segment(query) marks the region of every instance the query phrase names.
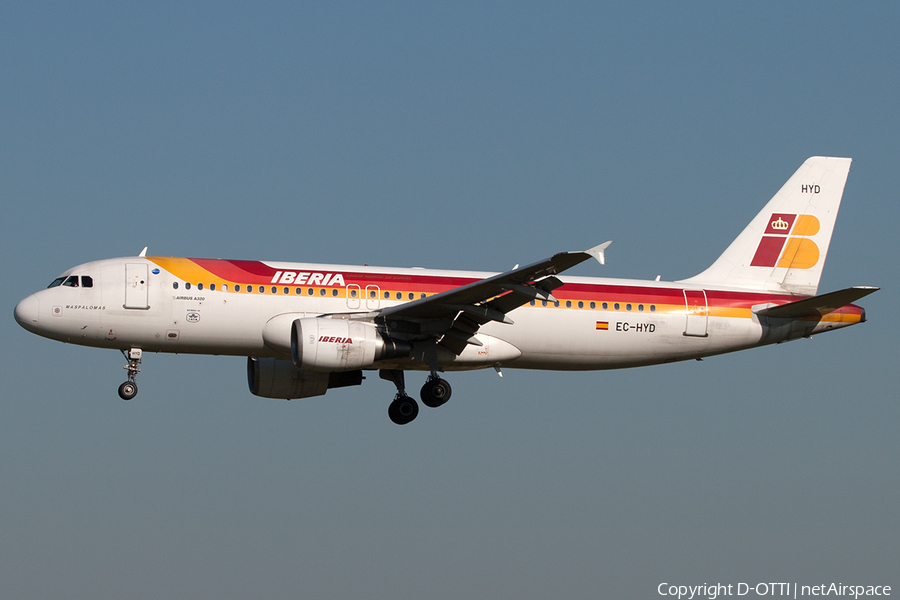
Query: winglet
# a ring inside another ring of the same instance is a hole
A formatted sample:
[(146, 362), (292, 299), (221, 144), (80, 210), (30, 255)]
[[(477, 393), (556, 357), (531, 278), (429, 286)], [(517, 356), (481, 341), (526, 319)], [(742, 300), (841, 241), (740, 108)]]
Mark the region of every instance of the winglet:
[(146, 253), (148, 249), (148, 247), (144, 247), (142, 251), (140, 252), (138, 256), (141, 257), (146, 257)]
[(597, 260), (601, 265), (605, 265), (605, 256), (604, 252), (607, 247), (613, 242), (611, 240), (584, 251), (587, 255), (588, 254)]

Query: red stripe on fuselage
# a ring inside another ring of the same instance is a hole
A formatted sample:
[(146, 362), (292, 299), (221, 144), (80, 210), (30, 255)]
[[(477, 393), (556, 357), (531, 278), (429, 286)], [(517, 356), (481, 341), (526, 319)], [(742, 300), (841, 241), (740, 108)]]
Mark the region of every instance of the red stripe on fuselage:
[[(376, 286), (390, 290), (434, 294), (457, 288), (480, 280), (470, 277), (397, 273), (369, 273), (340, 270), (340, 266), (320, 265), (277, 269), (258, 261), (213, 259), (192, 259), (194, 263), (223, 279), (246, 284), (269, 284), (277, 271), (342, 273), (346, 285)], [(598, 283), (567, 283), (553, 292), (555, 297), (570, 300), (637, 302), (648, 304), (667, 304), (676, 305), (684, 303), (683, 288), (618, 285)], [(764, 303), (780, 304), (805, 298), (780, 294), (706, 290), (709, 307), (745, 308)], [(299, 284), (290, 283), (288, 287), (297, 287)]]

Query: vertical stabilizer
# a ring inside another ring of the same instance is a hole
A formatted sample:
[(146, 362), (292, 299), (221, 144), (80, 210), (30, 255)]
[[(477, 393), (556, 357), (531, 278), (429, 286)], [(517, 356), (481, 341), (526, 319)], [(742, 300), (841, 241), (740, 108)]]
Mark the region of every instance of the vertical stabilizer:
[(851, 163), (851, 158), (810, 157), (794, 174), (709, 269), (683, 282), (702, 285), (726, 286), (732, 288), (810, 295), (816, 294)]

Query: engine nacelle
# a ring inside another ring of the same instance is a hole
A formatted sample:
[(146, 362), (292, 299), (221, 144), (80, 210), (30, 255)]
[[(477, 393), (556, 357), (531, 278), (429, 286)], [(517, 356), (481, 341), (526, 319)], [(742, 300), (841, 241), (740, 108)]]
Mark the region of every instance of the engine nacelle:
[(291, 333), (291, 348), (293, 363), (297, 368), (318, 371), (344, 371), (371, 367), (376, 361), (407, 357), (412, 349), (408, 342), (393, 339), (379, 332), (375, 326), (371, 323), (343, 319), (313, 318), (297, 319), (293, 321)]
[(252, 394), (260, 397), (286, 399), (295, 399), (324, 395), (327, 389), (361, 384), (363, 378), (362, 371), (353, 371), (334, 373), (309, 371), (297, 368), (292, 361), (272, 358), (248, 357), (247, 369), (248, 373), (248, 383)]

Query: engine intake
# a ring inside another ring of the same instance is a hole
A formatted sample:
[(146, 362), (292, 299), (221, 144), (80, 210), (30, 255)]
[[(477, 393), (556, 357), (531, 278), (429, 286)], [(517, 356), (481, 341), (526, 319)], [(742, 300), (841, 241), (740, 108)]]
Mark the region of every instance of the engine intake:
[(411, 346), (408, 342), (391, 338), (378, 331), (374, 324), (358, 321), (312, 317), (293, 320), (291, 335), (291, 350), (293, 363), (297, 368), (318, 371), (344, 371), (371, 367), (376, 361), (387, 360), (409, 356), (412, 350)]

